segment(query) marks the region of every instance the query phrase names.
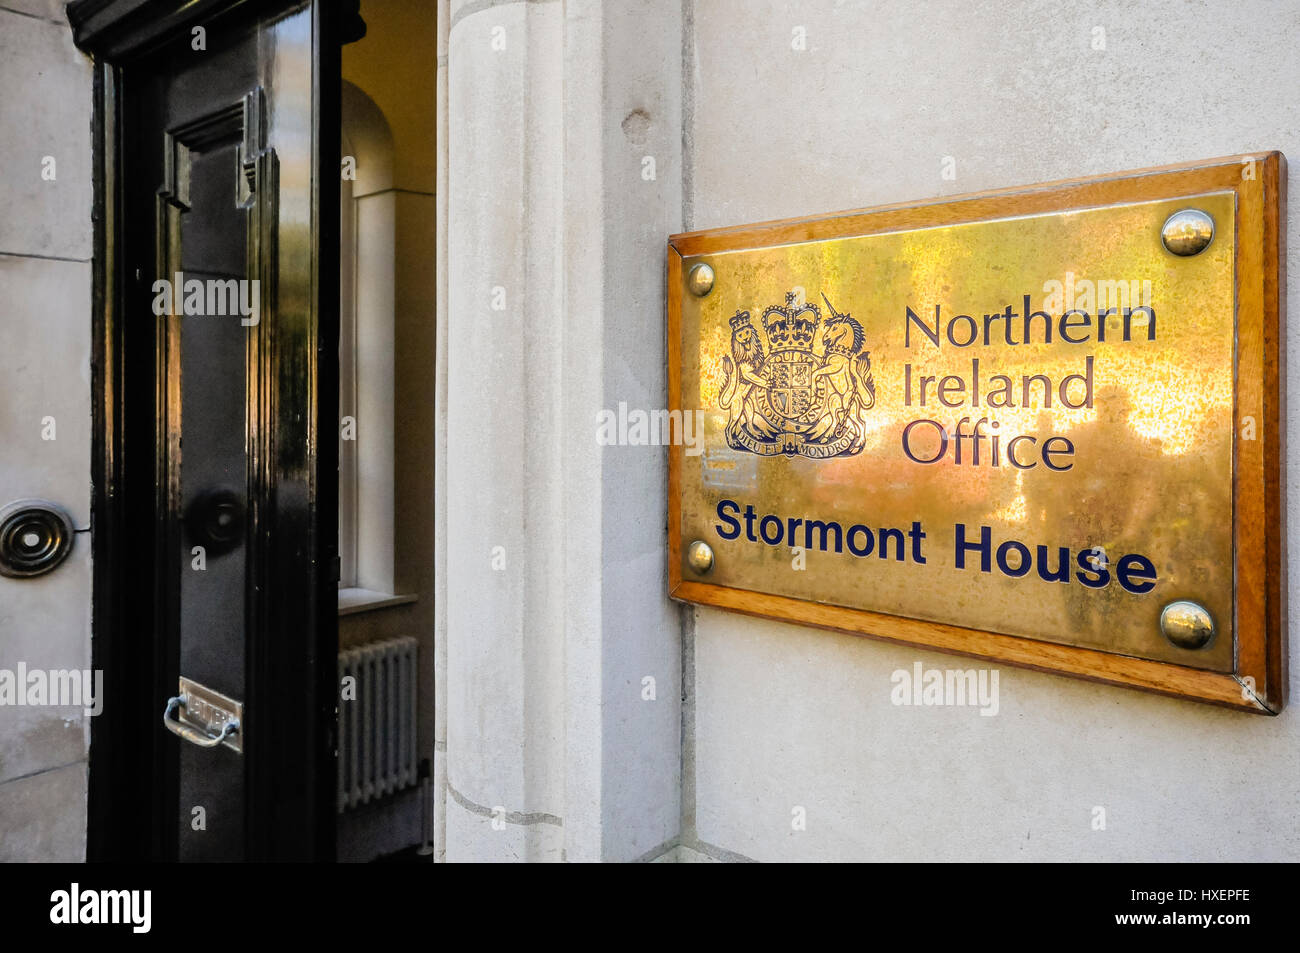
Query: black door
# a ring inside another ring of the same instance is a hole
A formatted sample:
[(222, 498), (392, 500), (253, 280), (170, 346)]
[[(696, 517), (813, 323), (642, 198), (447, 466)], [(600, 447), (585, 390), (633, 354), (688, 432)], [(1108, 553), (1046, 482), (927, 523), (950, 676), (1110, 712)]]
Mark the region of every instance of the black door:
[(325, 42), (333, 27), (317, 5), (234, 4), (156, 5), (148, 22), (130, 18), (81, 40), (108, 61), (101, 68), (101, 342), (97, 359), (96, 552), (94, 655), (107, 680), (105, 712), (92, 728), (91, 856), (194, 860), (308, 859), (332, 856), (337, 476), (337, 170), (319, 157), (337, 155), (337, 45)]

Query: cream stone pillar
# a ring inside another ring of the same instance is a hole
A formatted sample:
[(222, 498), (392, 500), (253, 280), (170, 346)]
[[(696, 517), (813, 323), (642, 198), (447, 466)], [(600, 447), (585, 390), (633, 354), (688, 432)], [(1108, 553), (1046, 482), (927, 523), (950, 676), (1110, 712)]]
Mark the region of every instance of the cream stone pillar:
[(679, 820), (680, 616), (665, 595), (665, 448), (597, 446), (597, 412), (622, 402), (649, 410), (665, 406), (663, 282), (664, 238), (680, 224), (680, 23), (677, 12), (652, 3), (476, 2), (447, 5), (446, 65), (440, 67), (446, 185), (439, 188), (446, 263), (446, 332), (439, 335), (446, 387), (442, 401), (440, 595), (446, 614), (439, 633), (444, 656), (437, 778), (441, 791), (440, 853), (447, 860), (627, 860), (654, 856), (674, 846)]
[(448, 360), (446, 343), (449, 337), (447, 220), (448, 216), (448, 47), (450, 20), (450, 0), (437, 0), (437, 143), (435, 204), (436, 211), (435, 276), (436, 285), (435, 464), (434, 474), (435, 546), (435, 650), (434, 654), (435, 734), (433, 765), (435, 861), (444, 861), (446, 853), (447, 751), (447, 471)]

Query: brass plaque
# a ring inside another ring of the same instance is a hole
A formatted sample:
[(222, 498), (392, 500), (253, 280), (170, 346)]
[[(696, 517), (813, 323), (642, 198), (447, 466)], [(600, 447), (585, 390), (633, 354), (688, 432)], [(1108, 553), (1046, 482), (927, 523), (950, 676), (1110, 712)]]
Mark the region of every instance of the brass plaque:
[[(674, 407), (697, 413), (694, 444), (673, 448), (674, 595), (797, 620), (800, 605), (848, 610), (831, 618), (811, 610), (805, 620), (890, 637), (890, 617), (941, 625), (947, 649), (993, 656), (987, 634), (1056, 645), (1229, 676), (1238, 673), (1233, 455), (1238, 444), (1239, 185), (1093, 202), (1063, 189), (1055, 204), (984, 201), (977, 208), (922, 206), (911, 222), (897, 211), (735, 230), (738, 247), (728, 247), (728, 234), (679, 236), (670, 252)], [(1181, 640), (1161, 613), (1186, 600), (1209, 614), (1213, 636)], [(1174, 214), (1191, 210), (1214, 227), (1207, 247), (1190, 239)], [(688, 548), (700, 540), (713, 550), (711, 566), (693, 563)], [(712, 269), (712, 286), (701, 297), (698, 264)], [(910, 628), (902, 640), (925, 643), (924, 629)], [(767, 612), (762, 596), (780, 597), (781, 611)], [(707, 598), (717, 588), (733, 591), (728, 600)]]

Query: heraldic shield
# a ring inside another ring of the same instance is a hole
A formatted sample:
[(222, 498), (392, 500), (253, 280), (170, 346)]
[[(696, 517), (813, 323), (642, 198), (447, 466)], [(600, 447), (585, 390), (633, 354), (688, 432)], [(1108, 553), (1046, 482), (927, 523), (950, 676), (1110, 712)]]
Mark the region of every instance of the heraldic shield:
[(875, 404), (875, 390), (862, 325), (849, 314), (839, 314), (823, 294), (830, 315), (824, 320), (817, 304), (798, 304), (795, 292), (788, 292), (785, 305), (771, 305), (762, 312), (763, 333), (756, 328), (748, 311), (740, 310), (731, 319), (731, 356), (722, 358), (725, 374), (718, 405), (729, 413), (725, 437), (732, 448), (765, 456), (781, 454), (820, 458), (855, 455), (863, 449), (867, 432), (866, 415)]

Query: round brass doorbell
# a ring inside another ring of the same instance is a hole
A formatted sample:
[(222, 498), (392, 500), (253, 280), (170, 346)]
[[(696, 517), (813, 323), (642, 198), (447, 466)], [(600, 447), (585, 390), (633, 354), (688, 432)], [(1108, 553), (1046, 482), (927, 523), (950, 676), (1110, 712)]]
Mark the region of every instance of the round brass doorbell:
[(35, 577), (49, 572), (61, 564), (71, 550), (74, 533), (72, 522), (67, 512), (57, 505), (43, 500), (30, 499), (12, 502), (0, 510), (0, 575), (17, 578)]

